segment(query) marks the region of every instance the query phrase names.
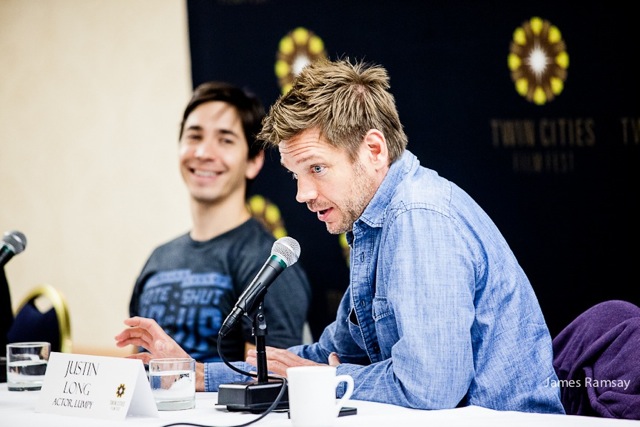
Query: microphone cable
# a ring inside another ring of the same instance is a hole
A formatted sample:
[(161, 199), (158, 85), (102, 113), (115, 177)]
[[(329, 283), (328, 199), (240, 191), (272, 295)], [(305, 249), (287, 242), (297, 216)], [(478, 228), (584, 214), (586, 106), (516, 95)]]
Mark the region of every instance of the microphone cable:
[[(257, 418), (242, 424), (226, 426), (222, 426), (210, 425), (186, 422), (178, 422), (164, 425), (161, 427), (175, 427), (179, 426), (202, 427), (245, 427), (255, 423), (265, 417), (275, 409), (281, 400), (287, 388), (287, 381), (286, 377), (278, 375), (268, 375), (267, 378), (282, 381), (282, 386), (278, 394), (272, 404), (262, 413)], [(239, 368), (230, 363), (224, 356), (221, 350), (221, 343), (223, 337), (219, 336), (217, 343), (217, 348), (219, 356), (226, 366), (243, 375), (257, 378), (257, 373), (250, 373)]]

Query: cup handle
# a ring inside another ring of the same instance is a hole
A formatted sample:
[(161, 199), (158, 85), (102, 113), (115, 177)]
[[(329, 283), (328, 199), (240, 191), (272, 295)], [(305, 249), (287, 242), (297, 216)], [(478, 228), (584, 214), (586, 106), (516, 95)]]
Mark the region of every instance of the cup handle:
[(352, 394), (354, 389), (354, 385), (353, 378), (349, 375), (338, 375), (335, 379), (335, 384), (336, 388), (342, 382), (346, 382), (347, 387), (343, 395), (336, 403), (336, 417), (339, 411), (343, 407), (347, 400), (349, 400)]

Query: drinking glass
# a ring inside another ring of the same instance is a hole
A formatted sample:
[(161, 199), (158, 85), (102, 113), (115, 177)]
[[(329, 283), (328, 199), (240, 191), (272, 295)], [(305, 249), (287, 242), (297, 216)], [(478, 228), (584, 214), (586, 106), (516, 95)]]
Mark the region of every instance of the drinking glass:
[(158, 410), (181, 410), (195, 408), (195, 360), (190, 358), (163, 358), (149, 360), (149, 379), (152, 391)]
[(13, 391), (21, 391), (40, 390), (43, 382), (52, 345), (48, 342), (17, 342), (6, 345), (7, 358), (7, 382), (8, 390)]

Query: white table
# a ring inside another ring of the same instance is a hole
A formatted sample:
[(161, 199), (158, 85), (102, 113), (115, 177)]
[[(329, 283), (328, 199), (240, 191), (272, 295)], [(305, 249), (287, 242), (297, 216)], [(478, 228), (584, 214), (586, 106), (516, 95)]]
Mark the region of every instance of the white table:
[[(478, 407), (470, 407), (447, 410), (427, 411), (410, 409), (386, 404), (352, 400), (348, 405), (358, 407), (358, 415), (339, 417), (334, 427), (348, 426), (369, 427), (403, 427), (408, 426), (431, 427), (455, 427), (459, 426), (498, 427), (528, 426), (535, 427), (571, 426), (582, 427), (640, 427), (640, 421), (603, 419), (603, 418), (496, 411)], [(40, 392), (9, 392), (4, 382), (0, 387), (0, 426), (36, 426), (53, 427), (148, 426), (161, 427), (171, 423), (186, 422), (214, 426), (233, 426), (245, 423), (257, 418), (259, 414), (231, 412), (216, 407), (217, 393), (197, 393), (195, 409), (180, 411), (160, 411), (158, 418), (129, 416), (123, 421), (92, 419), (34, 412)], [(261, 420), (251, 425), (275, 427), (292, 427), (286, 413), (271, 413)]]

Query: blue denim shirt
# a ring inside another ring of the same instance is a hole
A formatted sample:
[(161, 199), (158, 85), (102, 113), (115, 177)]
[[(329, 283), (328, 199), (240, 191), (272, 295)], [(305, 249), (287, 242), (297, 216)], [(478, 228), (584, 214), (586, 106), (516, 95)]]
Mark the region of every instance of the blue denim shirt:
[[(424, 409), (439, 409), (467, 405), (476, 405), (499, 410), (551, 413), (564, 413), (552, 361), (551, 338), (536, 297), (529, 281), (497, 227), (482, 209), (461, 188), (421, 165), (413, 154), (407, 151), (392, 166), (377, 192), (347, 237), (351, 248), (350, 284), (340, 304), (336, 321), (327, 327), (317, 343), (290, 348), (298, 355), (325, 364), (331, 352), (336, 352), (341, 360), (337, 374), (350, 374), (354, 379), (355, 387), (352, 398)], [(227, 367), (208, 365), (205, 369), (207, 389), (217, 389), (217, 384), (241, 380)]]

